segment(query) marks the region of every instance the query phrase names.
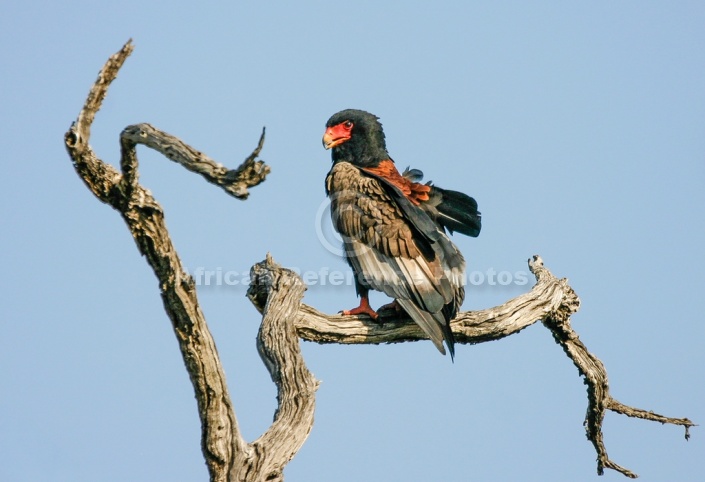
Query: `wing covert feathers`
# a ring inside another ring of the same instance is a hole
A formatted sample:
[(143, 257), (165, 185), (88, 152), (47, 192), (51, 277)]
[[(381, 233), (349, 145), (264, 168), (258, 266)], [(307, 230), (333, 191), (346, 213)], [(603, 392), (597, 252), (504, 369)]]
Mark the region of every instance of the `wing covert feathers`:
[[(452, 357), (454, 353), (453, 337), (449, 324), (464, 296), (463, 277), (465, 263), (462, 255), (426, 212), (407, 198), (402, 188), (374, 174), (366, 175), (358, 168), (346, 162), (337, 162), (326, 177), (326, 189), (331, 199), (331, 216), (337, 231), (342, 235), (346, 258), (355, 272), (357, 282), (364, 288), (378, 290), (396, 299), (409, 315), (425, 332), (444, 355), (443, 339)], [(425, 186), (424, 194), (431, 193), (431, 186)]]

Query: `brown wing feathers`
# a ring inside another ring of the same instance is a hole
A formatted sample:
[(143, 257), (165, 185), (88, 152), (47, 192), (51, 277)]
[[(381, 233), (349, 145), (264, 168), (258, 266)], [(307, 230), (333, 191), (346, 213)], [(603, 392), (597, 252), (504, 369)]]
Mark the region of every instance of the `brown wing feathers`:
[(358, 168), (348, 163), (337, 163), (330, 172), (327, 181), (327, 187), (332, 199), (332, 213), (337, 229), (343, 236), (348, 259), (355, 272), (365, 276), (363, 284), (395, 298), (406, 311), (424, 330), (442, 352), (444, 338), (450, 349), (452, 342), (452, 332), (444, 327), (448, 322), (445, 317), (447, 305), (458, 306), (458, 292), (449, 280), (442, 262), (447, 256), (442, 250), (448, 248), (442, 243), (435, 243), (437, 247), (428, 250), (429, 242), (426, 238), (437, 233), (437, 228), (433, 225), (434, 233), (418, 233), (414, 225), (410, 223), (396, 200), (391, 197), (387, 188), (377, 177), (363, 175)]
[(378, 118), (366, 111), (347, 109), (334, 114), (327, 122), (323, 140), (324, 147), (331, 150), (333, 166), (326, 180), (326, 188), (332, 202), (333, 223), (343, 237), (346, 257), (356, 275), (356, 287), (362, 303), (349, 313), (366, 313), (375, 318), (376, 314), (369, 306), (367, 295), (370, 288), (394, 297), (444, 354), (443, 340), (453, 356), (453, 337), (449, 322), (455, 315), (464, 298), (463, 278), (465, 263), (462, 255), (445, 234), (455, 231), (472, 236), (479, 235), (481, 220), (475, 200), (462, 193), (440, 189), (430, 183), (422, 184), (423, 173), (415, 169), (398, 172), (387, 151), (384, 132)]

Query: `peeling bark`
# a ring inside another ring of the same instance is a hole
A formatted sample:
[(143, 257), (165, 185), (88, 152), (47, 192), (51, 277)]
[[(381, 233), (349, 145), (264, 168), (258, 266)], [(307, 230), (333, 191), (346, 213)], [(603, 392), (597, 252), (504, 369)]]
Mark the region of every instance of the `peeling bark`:
[[(300, 350), (299, 338), (319, 343), (370, 344), (407, 342), (427, 339), (422, 330), (411, 319), (400, 319), (396, 313), (381, 313), (381, 322), (374, 322), (366, 316), (329, 316), (301, 303), (305, 287), (299, 276), (275, 263), (270, 255), (252, 268), (248, 297), (263, 315), (256, 346), (278, 390), (276, 413), (271, 427), (255, 441), (248, 444), (241, 435), (216, 347), (198, 302), (194, 281), (184, 270), (165, 225), (163, 211), (150, 192), (139, 184), (136, 145), (141, 144), (154, 149), (237, 198), (246, 199), (250, 188), (264, 181), (270, 169), (258, 156), (263, 146), (264, 130), (256, 148), (237, 169), (229, 169), (174, 137), (147, 124), (128, 126), (120, 135), (121, 153), (120, 171), (98, 159), (89, 144), (91, 126), (110, 85), (134, 47), (129, 40), (102, 68), (77, 119), (65, 135), (65, 143), (75, 169), (90, 191), (101, 201), (115, 208), (124, 219), (138, 247), (157, 277), (165, 310), (171, 321), (186, 368), (194, 388), (202, 429), (202, 449), (212, 481), (282, 481), (283, 469), (304, 443), (313, 425), (317, 381), (307, 369)], [(488, 310), (459, 313), (451, 324), (457, 344), (472, 344), (497, 340), (516, 333), (540, 320), (575, 365), (587, 386), (588, 407), (585, 422), (586, 435), (597, 451), (597, 470), (600, 476), (607, 467), (634, 479), (634, 473), (610, 460), (603, 441), (602, 426), (606, 410), (642, 419), (683, 426), (687, 440), (692, 422), (686, 418), (671, 418), (622, 404), (610, 396), (606, 369), (601, 361), (587, 350), (570, 324), (570, 316), (578, 310), (580, 301), (566, 280), (554, 278), (538, 255), (529, 259), (529, 267), (537, 281), (531, 291)]]

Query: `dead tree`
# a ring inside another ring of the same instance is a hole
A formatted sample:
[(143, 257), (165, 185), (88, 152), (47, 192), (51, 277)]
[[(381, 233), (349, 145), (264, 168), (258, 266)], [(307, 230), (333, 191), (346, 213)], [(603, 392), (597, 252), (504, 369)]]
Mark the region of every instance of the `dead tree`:
[[(365, 316), (329, 316), (301, 303), (305, 287), (299, 275), (276, 264), (270, 255), (252, 267), (248, 297), (263, 315), (257, 339), (257, 349), (278, 390), (278, 405), (272, 426), (254, 442), (245, 441), (240, 432), (215, 344), (199, 305), (194, 280), (185, 272), (165, 225), (163, 210), (149, 191), (139, 184), (136, 146), (143, 143), (239, 199), (248, 198), (248, 188), (262, 183), (271, 169), (257, 158), (264, 143), (264, 130), (256, 148), (237, 169), (228, 169), (180, 140), (147, 124), (130, 125), (120, 134), (121, 152), (120, 171), (99, 159), (89, 145), (91, 126), (111, 83), (134, 48), (130, 40), (102, 68), (77, 119), (65, 134), (65, 144), (77, 172), (94, 196), (119, 212), (158, 280), (164, 306), (176, 335), (186, 368), (194, 388), (202, 429), (201, 446), (212, 481), (283, 481), (283, 469), (304, 443), (312, 427), (317, 381), (307, 368), (300, 352), (299, 339), (322, 343), (363, 344), (396, 343), (426, 339), (420, 328), (410, 320), (397, 320), (393, 323), (375, 323)], [(635, 473), (614, 463), (608, 456), (603, 440), (602, 426), (606, 410), (641, 419), (683, 426), (686, 440), (694, 423), (687, 418), (671, 418), (622, 404), (610, 395), (606, 371), (601, 361), (587, 349), (571, 326), (570, 316), (579, 309), (580, 300), (565, 279), (558, 279), (545, 267), (539, 256), (533, 256), (527, 263), (537, 282), (530, 291), (499, 306), (481, 311), (459, 313), (451, 323), (457, 344), (472, 344), (496, 340), (513, 334), (539, 321), (547, 328), (577, 368), (587, 387), (588, 408), (584, 424), (587, 436), (597, 452), (597, 473), (601, 475), (606, 467), (633, 479)]]

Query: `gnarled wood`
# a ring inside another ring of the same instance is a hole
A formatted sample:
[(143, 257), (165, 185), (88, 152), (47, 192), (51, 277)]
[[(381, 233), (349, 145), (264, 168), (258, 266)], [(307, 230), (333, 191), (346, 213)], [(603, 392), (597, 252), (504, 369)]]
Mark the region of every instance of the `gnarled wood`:
[[(574, 363), (588, 388), (588, 407), (584, 423), (587, 437), (593, 444), (598, 456), (597, 473), (602, 475), (605, 467), (612, 469), (634, 479), (637, 474), (609, 460), (601, 431), (606, 410), (651, 421), (683, 426), (685, 430), (685, 438), (689, 439), (689, 428), (695, 424), (687, 418), (673, 418), (625, 405), (612, 398), (609, 392), (607, 373), (602, 362), (584, 346), (570, 324), (570, 316), (578, 310), (581, 301), (565, 279), (558, 279), (544, 266), (541, 258), (536, 254), (527, 262), (537, 281), (531, 291), (508, 301), (500, 306), (480, 311), (459, 313), (451, 324), (457, 344), (472, 344), (496, 340), (514, 334), (539, 321), (550, 330), (555, 340)], [(368, 316), (329, 316), (303, 304), (295, 320), (300, 338), (320, 343), (373, 344), (423, 340), (427, 338), (418, 325), (408, 318), (399, 320), (397, 313), (388, 313), (392, 318), (381, 316), (381, 323), (373, 322)], [(384, 322), (393, 318), (394, 322)]]
[[(566, 310), (572, 313), (578, 310), (579, 300), (565, 279), (557, 279), (544, 267), (540, 258), (537, 256), (529, 261), (529, 268), (536, 277), (538, 283), (527, 293), (519, 296), (499, 306), (484, 310), (458, 313), (451, 323), (456, 343), (461, 344), (471, 344), (500, 339), (515, 333), (545, 318), (549, 312)], [(302, 339), (322, 343), (367, 344), (392, 343), (427, 339), (418, 325), (408, 318), (400, 318), (394, 310), (380, 312), (380, 322), (372, 322), (368, 316), (347, 316), (339, 315), (329, 316), (303, 304), (296, 318), (297, 329)]]
[[(248, 198), (248, 188), (263, 182), (270, 168), (256, 159), (263, 145), (264, 131), (254, 152), (237, 169), (228, 169), (174, 137), (146, 124), (128, 126), (121, 134), (121, 172), (100, 160), (89, 145), (91, 125), (111, 83), (134, 48), (129, 40), (123, 48), (109, 59), (99, 74), (77, 119), (65, 135), (65, 144), (78, 174), (97, 198), (120, 212), (136, 242), (157, 277), (165, 309), (170, 319), (195, 392), (202, 428), (202, 448), (212, 481), (283, 481), (282, 470), (304, 443), (312, 427), (317, 382), (306, 367), (299, 346), (299, 338), (319, 343), (372, 344), (405, 342), (427, 339), (421, 329), (411, 320), (382, 315), (380, 324), (362, 316), (329, 316), (301, 303), (305, 287), (300, 277), (276, 264), (270, 256), (252, 268), (248, 296), (263, 316), (257, 342), (258, 350), (278, 390), (278, 405), (274, 421), (268, 430), (254, 442), (248, 443), (241, 436), (215, 344), (198, 303), (194, 281), (184, 270), (166, 228), (163, 211), (150, 192), (139, 184), (136, 144), (145, 144), (240, 199)], [(611, 397), (605, 368), (598, 358), (588, 351), (570, 325), (570, 316), (579, 309), (579, 299), (565, 279), (556, 279), (545, 266), (538, 255), (528, 261), (537, 282), (531, 291), (494, 308), (480, 311), (459, 313), (451, 324), (457, 344), (472, 344), (496, 340), (516, 333), (540, 320), (578, 369), (587, 386), (588, 408), (585, 423), (586, 432), (598, 455), (598, 473), (609, 467), (629, 477), (637, 477), (634, 473), (610, 461), (603, 441), (602, 426), (606, 410), (652, 421), (684, 426), (687, 440), (692, 422), (686, 418), (671, 418), (625, 405)]]
[[(159, 152), (169, 159), (181, 165), (192, 172), (202, 175), (206, 180), (220, 187), (229, 194), (240, 199), (246, 199), (249, 195), (248, 187), (253, 187), (263, 182), (271, 168), (262, 161), (256, 160), (263, 146), (265, 138), (264, 128), (256, 148), (237, 169), (229, 169), (188, 145), (179, 139), (146, 123), (127, 126), (121, 134), (121, 143), (124, 150), (134, 149), (135, 145), (142, 144)], [(124, 173), (130, 172), (127, 166), (122, 166)]]
[(239, 454), (245, 453), (245, 443), (240, 434), (228, 392), (224, 374), (213, 339), (208, 329), (197, 299), (194, 280), (185, 271), (167, 232), (162, 209), (150, 193), (137, 183), (137, 157), (133, 144), (122, 142), (121, 173), (98, 158), (89, 145), (90, 127), (110, 84), (115, 78), (120, 67), (134, 48), (129, 41), (120, 51), (111, 57), (101, 71), (77, 120), (65, 135), (66, 146), (79, 175), (98, 199), (119, 211), (131, 232), (140, 252), (144, 255), (157, 277), (165, 309), (170, 319), (188, 372), (195, 391), (202, 428), (202, 449), (213, 481), (227, 481), (227, 471)]
[[(260, 455), (261, 465), (257, 467), (261, 480), (282, 480), (282, 470), (303, 445), (312, 428), (315, 403), (315, 393), (319, 384), (308, 370), (301, 354), (298, 335), (292, 321), (299, 310), (305, 287), (301, 278), (292, 271), (282, 268), (268, 255), (264, 261), (253, 266), (250, 273), (251, 284), (247, 295), (264, 316), (258, 335), (257, 347), (262, 359), (278, 389), (279, 404), (272, 426), (252, 444)], [(233, 480), (260, 480), (259, 478), (238, 477)]]

